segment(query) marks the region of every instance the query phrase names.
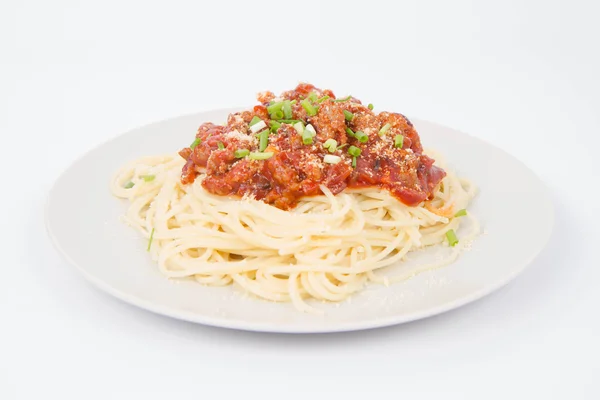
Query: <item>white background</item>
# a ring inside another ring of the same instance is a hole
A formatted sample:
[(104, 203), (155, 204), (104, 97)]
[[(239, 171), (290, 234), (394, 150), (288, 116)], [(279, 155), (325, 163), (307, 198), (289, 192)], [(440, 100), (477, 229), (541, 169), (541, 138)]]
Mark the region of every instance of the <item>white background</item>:
[[(0, 6), (0, 157), (2, 165), (0, 292), (0, 399), (106, 399), (271, 398), (351, 398), (386, 393), (386, 398), (435, 399), (599, 399), (600, 275), (598, 217), (598, 150), (600, 130), (600, 69), (598, 12), (593, 1), (351, 1), (332, 3), (308, 1), (189, 2), (121, 1), (1, 1)], [(535, 171), (551, 190), (557, 211), (555, 232), (547, 249), (515, 282), (481, 301), (440, 316), (400, 326), (346, 334), (295, 336), (248, 333), (205, 327), (157, 316), (120, 302), (95, 289), (57, 255), (46, 236), (43, 224), (43, 204), (54, 179), (81, 153), (129, 129), (164, 118), (207, 109), (251, 104), (257, 90), (286, 90), (302, 80), (372, 101), (376, 106), (449, 125), (482, 138), (512, 153)]]

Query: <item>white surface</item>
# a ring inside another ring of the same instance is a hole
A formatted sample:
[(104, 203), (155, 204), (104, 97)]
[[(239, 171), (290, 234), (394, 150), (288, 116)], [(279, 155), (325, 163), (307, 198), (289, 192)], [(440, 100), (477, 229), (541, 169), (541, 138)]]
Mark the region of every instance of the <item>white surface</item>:
[[(410, 118), (425, 145), (433, 148), (446, 159), (448, 169), (471, 180), (480, 192), (467, 209), (479, 220), (482, 231), (454, 263), (444, 268), (426, 271), (411, 279), (389, 286), (371, 285), (342, 303), (308, 303), (326, 315), (305, 314), (297, 311), (291, 303), (273, 303), (250, 298), (237, 287), (201, 287), (196, 282), (167, 280), (146, 252), (147, 240), (119, 219), (126, 213), (127, 202), (113, 197), (107, 187), (117, 170), (140, 157), (173, 153), (192, 140), (198, 126), (205, 122), (222, 123), (233, 110), (225, 109), (186, 115), (140, 127), (103, 144), (82, 156), (61, 175), (50, 192), (45, 212), (46, 226), (58, 250), (95, 285), (118, 298), (145, 309), (176, 318), (211, 325), (256, 331), (302, 333), (349, 331), (391, 325), (419, 319), (444, 312), (478, 299), (501, 287), (523, 271), (545, 246), (551, 234), (554, 221), (554, 210), (547, 190), (537, 177), (520, 162), (501, 150), (469, 135), (435, 124)], [(393, 277), (412, 273), (409, 265), (429, 263), (449, 252), (440, 245), (412, 255), (413, 264), (401, 263), (376, 275)], [(463, 238), (465, 229), (458, 229), (457, 236)], [(468, 229), (468, 220), (460, 225)]]
[[(245, 397), (305, 399), (312, 393), (360, 398), (381, 393), (412, 399), (597, 399), (600, 285), (598, 212), (597, 155), (600, 120), (597, 3), (590, 1), (412, 1), (393, 6), (376, 1), (335, 4), (251, 1), (235, 7), (229, 2), (175, 2), (109, 1), (12, 1), (0, 2), (0, 148), (4, 185), (2, 192), (2, 273), (0, 281), (0, 398), (138, 399)], [(257, 89), (281, 90), (302, 79), (377, 100), (377, 106), (443, 123), (490, 141), (521, 159), (547, 183), (556, 205), (557, 220), (550, 246), (520, 278), (486, 299), (444, 315), (396, 327), (355, 333), (296, 337), (228, 331), (181, 322), (139, 311), (96, 290), (54, 252), (43, 228), (43, 206), (47, 192), (60, 173), (83, 152), (128, 129), (170, 116), (249, 103)], [(286, 34), (290, 17), (306, 33)], [(302, 53), (276, 52), (297, 43)], [(236, 10), (232, 23), (222, 24), (230, 10)]]

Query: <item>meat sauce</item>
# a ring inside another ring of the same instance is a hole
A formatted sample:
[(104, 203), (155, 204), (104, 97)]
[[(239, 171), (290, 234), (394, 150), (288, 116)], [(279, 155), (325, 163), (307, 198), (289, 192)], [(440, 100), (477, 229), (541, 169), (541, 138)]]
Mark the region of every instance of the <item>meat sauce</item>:
[[(225, 126), (208, 122), (199, 126), (193, 146), (182, 149), (179, 153), (186, 161), (181, 178), (183, 184), (191, 184), (200, 173), (206, 173), (201, 185), (209, 192), (219, 195), (250, 196), (285, 210), (293, 208), (302, 197), (322, 194), (320, 185), (324, 185), (335, 195), (347, 188), (376, 187), (387, 190), (405, 205), (415, 206), (432, 197), (433, 190), (445, 176), (445, 171), (434, 165), (434, 160), (423, 154), (419, 136), (410, 121), (403, 114), (386, 112), (375, 113), (357, 99), (352, 97), (337, 99), (331, 90), (321, 90), (308, 83), (301, 83), (294, 90), (283, 92), (279, 98), (270, 92), (258, 93), (259, 104), (251, 110), (230, 114)], [(302, 126), (313, 125), (316, 134), (310, 143), (305, 144), (302, 136), (289, 119), (283, 121), (280, 114), (269, 112), (268, 106), (287, 100), (291, 108), (291, 120), (302, 121)], [(256, 132), (251, 131), (250, 123), (258, 121), (257, 116), (267, 126), (259, 131), (270, 129), (265, 148), (260, 151), (261, 144)], [(336, 141), (335, 151), (331, 152), (332, 147), (324, 145), (329, 138)], [(356, 138), (358, 131), (369, 137), (364, 143)], [(361, 151), (357, 157), (349, 154), (352, 145)], [(324, 161), (326, 154), (338, 157), (327, 157), (329, 162)]]

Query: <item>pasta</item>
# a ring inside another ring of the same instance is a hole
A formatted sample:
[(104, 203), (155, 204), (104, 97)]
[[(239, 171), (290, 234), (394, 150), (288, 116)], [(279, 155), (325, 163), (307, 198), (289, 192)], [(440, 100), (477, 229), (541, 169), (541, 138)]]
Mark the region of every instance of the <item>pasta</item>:
[[(301, 199), (297, 207), (289, 212), (248, 197), (240, 199), (215, 195), (204, 190), (201, 184), (202, 176), (190, 185), (183, 185), (178, 177), (185, 161), (176, 154), (140, 159), (123, 167), (112, 181), (111, 190), (115, 196), (129, 200), (125, 221), (150, 240), (149, 251), (164, 275), (170, 278), (191, 277), (201, 284), (223, 286), (234, 282), (252, 294), (271, 301), (291, 301), (299, 311), (317, 312), (305, 302), (306, 297), (329, 301), (341, 301), (364, 287), (367, 282), (392, 282), (408, 278), (400, 276), (390, 280), (377, 274), (377, 270), (399, 263), (408, 252), (447, 241), (446, 232), (457, 229), (464, 218), (471, 220), (471, 229), (442, 261), (418, 267), (411, 275), (448, 264), (457, 257), (462, 248), (478, 231), (477, 221), (469, 214), (462, 217), (452, 217), (459, 210), (465, 209), (475, 194), (475, 187), (449, 172), (436, 190), (433, 199), (418, 207), (407, 207), (387, 192), (376, 188), (354, 189), (334, 196), (325, 186), (321, 188), (324, 195)], [(134, 182), (133, 186), (126, 188), (128, 182)]]
[[(373, 104), (366, 106), (352, 96), (337, 99), (333, 92), (302, 83), (277, 97), (271, 92), (258, 93), (259, 104), (251, 110), (230, 114), (224, 126), (207, 122), (200, 125), (193, 142), (176, 154), (145, 157), (123, 167), (112, 181), (112, 194), (130, 201), (124, 220), (148, 239), (148, 250), (164, 275), (170, 278), (190, 278), (202, 284), (222, 286), (234, 283), (264, 300), (292, 302), (299, 311), (318, 312), (305, 300), (340, 301), (361, 290), (367, 282), (387, 283), (406, 279), (420, 272), (451, 263), (478, 230), (477, 221), (465, 210), (476, 193), (473, 185), (444, 169), (423, 151), (419, 135), (411, 122), (403, 114), (386, 112), (375, 113)], [(443, 243), (452, 248), (443, 259), (421, 265), (405, 274), (391, 277), (381, 271), (404, 260), (409, 251)], [(464, 220), (470, 220), (469, 230), (459, 239), (455, 233)]]

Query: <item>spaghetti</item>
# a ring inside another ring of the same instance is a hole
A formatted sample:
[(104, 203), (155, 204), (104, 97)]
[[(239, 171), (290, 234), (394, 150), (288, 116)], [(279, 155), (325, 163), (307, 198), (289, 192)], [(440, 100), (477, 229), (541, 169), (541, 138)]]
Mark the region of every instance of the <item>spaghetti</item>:
[[(190, 278), (207, 285), (225, 285), (235, 283), (259, 297), (274, 301), (290, 301), (301, 311), (316, 311), (304, 301), (309, 298), (327, 301), (339, 301), (362, 289), (367, 282), (394, 282), (453, 261), (478, 229), (477, 221), (465, 210), (476, 192), (474, 186), (434, 164), (434, 160), (424, 153), (419, 136), (411, 122), (402, 114), (385, 112), (375, 113), (371, 104), (365, 106), (353, 96), (337, 99), (331, 90), (321, 90), (309, 84), (301, 84), (277, 97), (271, 91), (258, 94), (259, 104), (251, 110), (230, 114), (226, 124), (218, 125), (208, 122), (200, 126), (192, 143), (177, 154), (142, 158), (122, 168), (111, 183), (112, 194), (130, 201), (125, 220), (149, 239), (148, 249), (163, 274), (171, 278)], [(378, 272), (405, 259), (410, 251), (445, 242), (452, 248), (447, 257), (391, 279)], [(459, 240), (456, 231), (464, 219), (471, 219), (470, 230)]]
[[(191, 277), (201, 284), (223, 286), (234, 282), (258, 297), (274, 301), (292, 301), (298, 310), (315, 312), (304, 300), (310, 297), (320, 300), (339, 301), (362, 289), (367, 282), (387, 283), (403, 280), (420, 272), (443, 266), (455, 260), (462, 248), (478, 231), (477, 221), (469, 214), (459, 217), (452, 216), (458, 211), (466, 208), (475, 194), (475, 187), (450, 172), (435, 190), (433, 199), (418, 207), (408, 207), (387, 192), (374, 188), (356, 189), (333, 196), (326, 187), (322, 187), (324, 195), (301, 199), (297, 207), (288, 212), (249, 197), (240, 199), (215, 195), (208, 192), (201, 186), (202, 176), (189, 186), (180, 182), (179, 174), (185, 161), (175, 154), (159, 157), (146, 157), (123, 167), (112, 181), (111, 189), (114, 195), (130, 201), (124, 220), (151, 241), (149, 249), (161, 272), (169, 278)], [(446, 232), (458, 230), (463, 219), (471, 220), (469, 231), (444, 259), (418, 267), (407, 276), (398, 276), (390, 279), (377, 275), (377, 270), (399, 263), (409, 251), (446, 242)], [(129, 181), (135, 184), (127, 188)]]

